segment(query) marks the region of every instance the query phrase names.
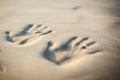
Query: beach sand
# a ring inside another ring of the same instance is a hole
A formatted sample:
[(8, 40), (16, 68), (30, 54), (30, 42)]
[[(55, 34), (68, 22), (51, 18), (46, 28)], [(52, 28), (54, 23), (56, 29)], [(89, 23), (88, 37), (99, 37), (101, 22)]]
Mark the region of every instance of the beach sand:
[(0, 3), (0, 80), (120, 80), (120, 22), (120, 0), (1, 0)]

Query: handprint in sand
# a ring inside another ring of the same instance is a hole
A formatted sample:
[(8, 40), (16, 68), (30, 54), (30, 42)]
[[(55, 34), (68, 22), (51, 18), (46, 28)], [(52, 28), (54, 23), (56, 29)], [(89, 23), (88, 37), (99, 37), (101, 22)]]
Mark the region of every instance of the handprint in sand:
[(52, 49), (51, 47), (55, 46), (53, 45), (55, 44), (50, 41), (48, 42), (47, 47), (45, 50), (45, 52), (43, 54), (44, 58), (58, 65), (60, 65), (64, 63), (68, 63), (73, 61), (74, 60), (80, 59), (82, 57), (98, 53), (102, 51), (101, 49), (96, 48), (97, 44), (96, 42), (91, 39), (87, 37), (85, 37), (81, 39), (75, 36), (75, 37), (70, 38), (68, 41), (61, 46), (57, 48)]
[(7, 41), (21, 45), (24, 45), (36, 40), (37, 39), (41, 38), (41, 36), (46, 35), (52, 32), (52, 30), (50, 30), (48, 26), (44, 26), (40, 24), (38, 25), (28, 24), (23, 30), (18, 32), (18, 33), (13, 34), (9, 31), (4, 32), (6, 33), (6, 37)]

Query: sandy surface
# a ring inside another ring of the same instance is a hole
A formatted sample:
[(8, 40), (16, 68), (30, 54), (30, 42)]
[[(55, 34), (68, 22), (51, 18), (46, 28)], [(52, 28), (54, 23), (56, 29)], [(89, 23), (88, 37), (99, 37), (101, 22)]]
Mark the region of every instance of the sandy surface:
[(118, 0), (1, 0), (0, 3), (0, 80), (119, 80), (120, 78), (120, 38), (120, 1)]

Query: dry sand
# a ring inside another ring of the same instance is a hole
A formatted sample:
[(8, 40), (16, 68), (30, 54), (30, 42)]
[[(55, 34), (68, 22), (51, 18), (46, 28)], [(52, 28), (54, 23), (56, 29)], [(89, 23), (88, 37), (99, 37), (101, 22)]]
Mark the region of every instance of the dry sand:
[(0, 80), (120, 80), (120, 22), (120, 0), (0, 0)]

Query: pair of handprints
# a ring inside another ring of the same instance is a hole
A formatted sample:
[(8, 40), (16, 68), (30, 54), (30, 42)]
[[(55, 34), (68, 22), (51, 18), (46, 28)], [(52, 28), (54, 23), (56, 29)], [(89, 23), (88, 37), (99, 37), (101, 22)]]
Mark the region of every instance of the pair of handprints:
[[(55, 43), (54, 43), (51, 41), (48, 42), (44, 52), (43, 53), (43, 57), (49, 61), (54, 63), (58, 65), (62, 64), (66, 62), (68, 62), (74, 59), (79, 58), (83, 56), (91, 55), (97, 53), (101, 52), (103, 50), (97, 49), (95, 49), (97, 43), (95, 43), (97, 42), (92, 40), (88, 37), (84, 37), (80, 39), (78, 38), (80, 37), (74, 36), (72, 37), (61, 46), (57, 47), (53, 49), (51, 49), (52, 45), (53, 47)], [(26, 45), (36, 40), (36, 39), (40, 39), (42, 36), (50, 34), (54, 31), (48, 28), (50, 27), (42, 25), (41, 24), (37, 25), (30, 24), (28, 25), (22, 30), (14, 34), (13, 34), (9, 31), (7, 31), (5, 32), (6, 36), (6, 40), (9, 42), (19, 45)]]

